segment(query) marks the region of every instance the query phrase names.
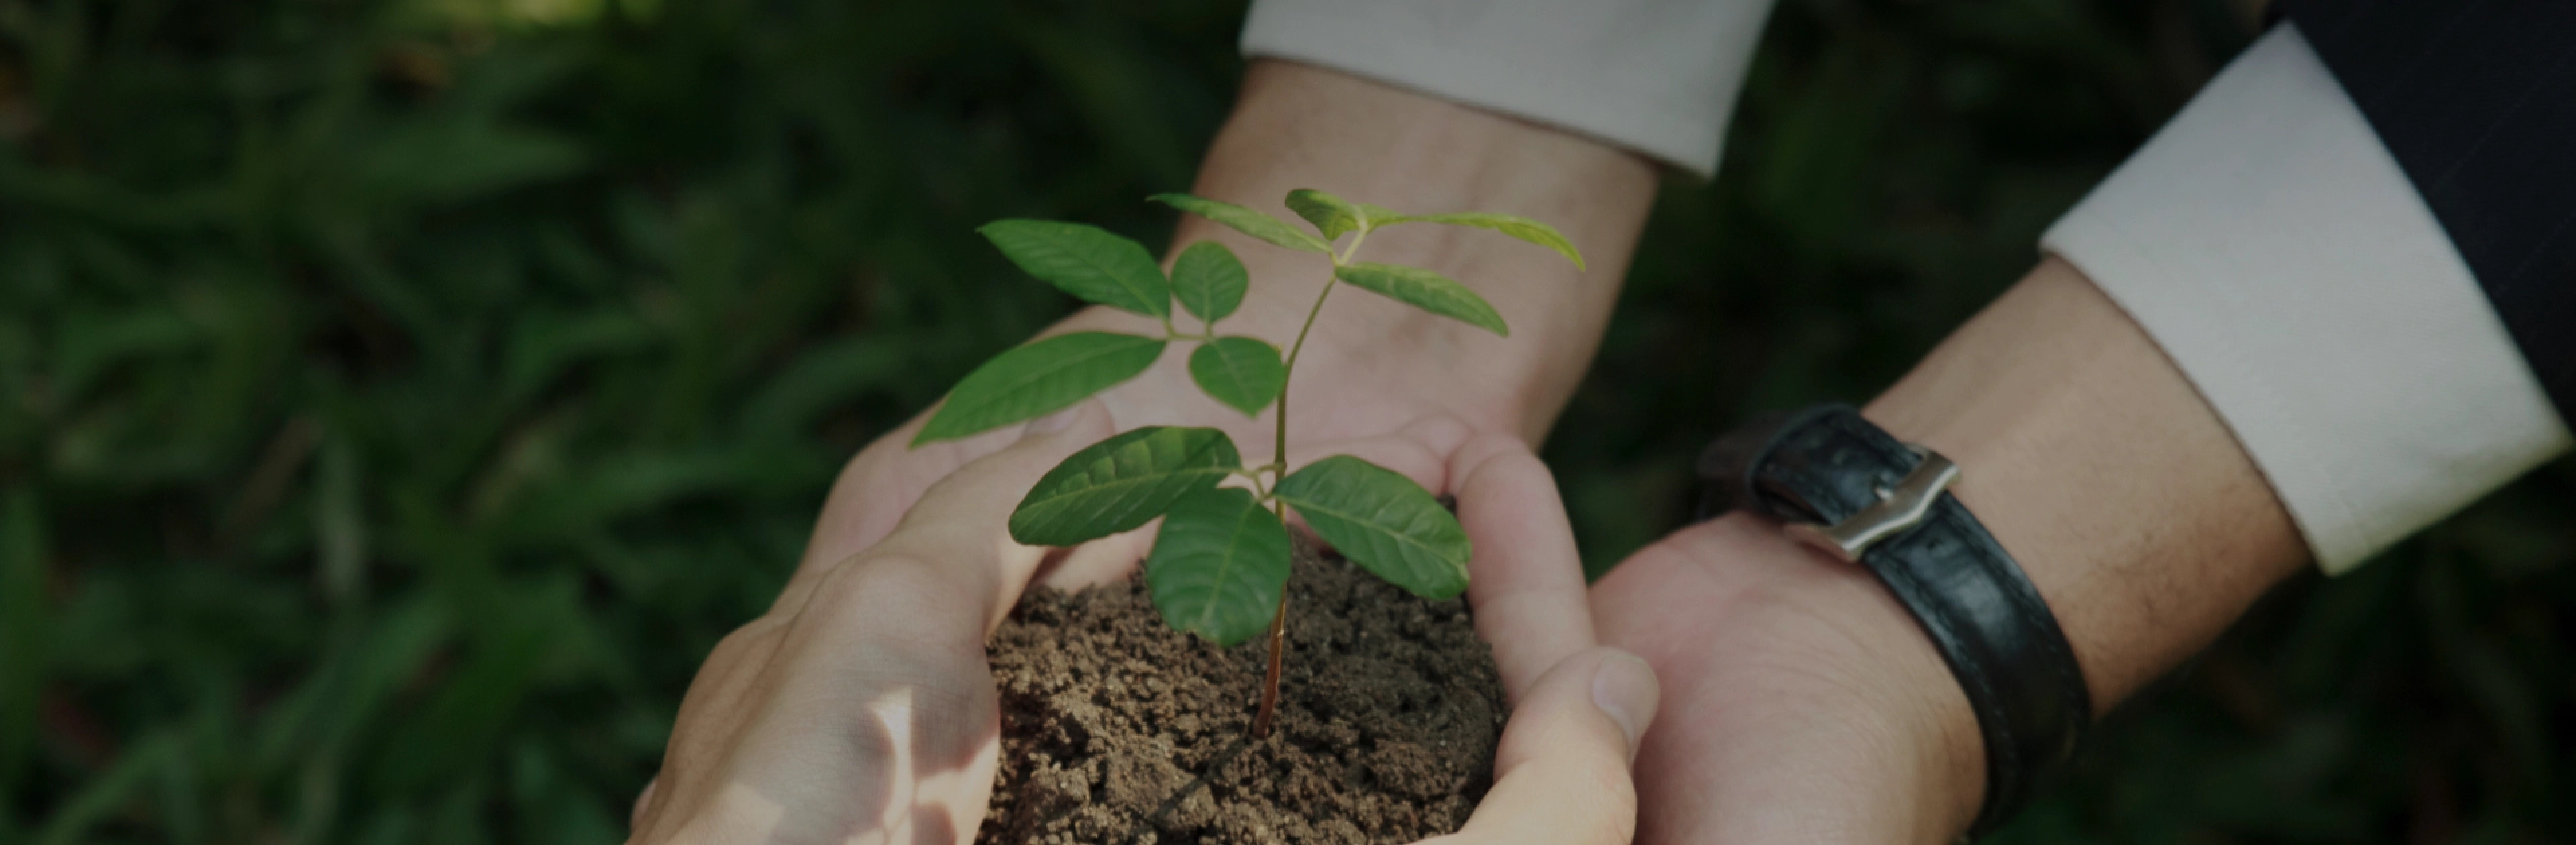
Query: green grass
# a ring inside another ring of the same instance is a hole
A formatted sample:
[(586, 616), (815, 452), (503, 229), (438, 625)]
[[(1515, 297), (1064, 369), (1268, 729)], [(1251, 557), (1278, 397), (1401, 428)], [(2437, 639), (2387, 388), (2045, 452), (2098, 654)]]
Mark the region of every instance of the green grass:
[[(0, 842), (597, 842), (617, 839), (697, 661), (721, 634), (763, 608), (792, 566), (824, 487), (846, 455), (1072, 303), (1020, 277), (972, 231), (996, 217), (1075, 218), (1158, 243), (1173, 219), (1139, 198), (1184, 187), (1232, 92), (1240, 5), (1197, 0), (867, 2), (639, 0), (0, 0)], [(1687, 460), (1707, 433), (1746, 411), (1870, 394), (2032, 263), (2036, 233), (2159, 124), (2246, 34), (2216, 2), (1783, 0), (1748, 88), (1720, 180), (1668, 187), (1598, 365), (1549, 445), (1597, 568), (1678, 524), (1689, 506)], [(2575, 838), (2576, 470), (2561, 462), (2338, 581), (2307, 577), (2268, 600), (2218, 648), (2111, 720), (2083, 769), (2006, 836), (2029, 842), (2545, 841)]]

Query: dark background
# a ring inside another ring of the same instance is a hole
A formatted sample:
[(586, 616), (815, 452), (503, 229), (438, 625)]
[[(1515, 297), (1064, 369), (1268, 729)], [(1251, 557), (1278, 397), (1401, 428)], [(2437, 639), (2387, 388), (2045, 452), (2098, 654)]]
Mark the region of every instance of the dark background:
[[(1159, 243), (1174, 217), (1139, 198), (1184, 187), (1232, 95), (1241, 4), (1211, 0), (1030, 1), (716, 0), (0, 0), (0, 842), (359, 843), (616, 840), (705, 649), (762, 608), (791, 569), (827, 481), (843, 459), (978, 363), (1073, 305), (1010, 269), (970, 228), (1003, 215), (1083, 219)], [(1747, 411), (1871, 394), (2032, 263), (2037, 235), (2252, 36), (2252, 14), (2218, 0), (1782, 0), (1757, 59), (1718, 181), (1668, 186), (1598, 364), (1549, 445), (1597, 570), (1683, 519), (1687, 460), (1710, 430)], [(2037, 842), (2530, 842), (2574, 839), (2576, 469), (2562, 461), (2339, 580), (2305, 576), (2267, 601), (2216, 649), (2109, 721), (2073, 783), (2053, 791), (2002, 839)]]

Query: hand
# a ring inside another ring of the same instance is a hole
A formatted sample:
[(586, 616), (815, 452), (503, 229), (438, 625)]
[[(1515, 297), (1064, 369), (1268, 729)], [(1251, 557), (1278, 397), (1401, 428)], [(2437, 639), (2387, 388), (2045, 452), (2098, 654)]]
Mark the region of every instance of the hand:
[[(1554, 222), (1586, 253), (1592, 270), (1584, 273), (1537, 248), (1486, 233), (1431, 226), (1391, 228), (1371, 236), (1366, 258), (1438, 268), (1478, 289), (1512, 325), (1504, 339), (1352, 288), (1333, 292), (1298, 363), (1287, 406), (1291, 444), (1384, 437), (1439, 418), (1536, 443), (1571, 394), (1599, 340), (1653, 193), (1654, 171), (1642, 159), (1599, 143), (1325, 70), (1260, 60), (1248, 71), (1237, 109), (1211, 149), (1192, 193), (1276, 211), (1287, 190), (1309, 186), (1404, 210), (1486, 209)], [(930, 484), (1011, 440), (1008, 431), (910, 449), (920, 418), (872, 443), (843, 469), (797, 575), (798, 581), (881, 540)], [(1204, 239), (1227, 243), (1244, 260), (1254, 280), (1244, 305), (1222, 328), (1286, 345), (1296, 336), (1328, 268), (1320, 256), (1283, 250), (1187, 215), (1174, 235), (1173, 249)], [(1251, 462), (1265, 462), (1274, 453), (1271, 410), (1256, 421), (1200, 395), (1185, 369), (1189, 344), (1176, 344), (1152, 370), (1101, 395), (1120, 430), (1155, 423), (1224, 428)], [(1048, 582), (1069, 588), (1122, 576), (1141, 556), (1151, 537), (1126, 537), (1085, 547), (1051, 571)], [(1161, 324), (1125, 312), (1093, 307), (1049, 329), (1162, 334)]]
[[(2107, 708), (2206, 644), (2264, 590), (2301, 567), (2305, 550), (2292, 521), (2220, 420), (2143, 331), (2071, 266), (2052, 258), (1950, 338), (1863, 413), (1904, 441), (1925, 444), (1963, 467), (1951, 491), (2012, 554), (2049, 606), (2074, 650), (2097, 709)], [(1650, 842), (1949, 842), (1968, 826), (1984, 798), (1983, 738), (1958, 683), (1908, 611), (1868, 572), (1792, 541), (1767, 521), (1737, 514), (1677, 533), (1623, 563), (1593, 589), (1604, 640), (1645, 654), (1668, 683), (1671, 719), (1656, 727), (1638, 764), (1642, 838)]]
[(1684, 530), (1631, 556), (1593, 587), (1593, 607), (1604, 641), (1642, 654), (1666, 681), (1666, 712), (1677, 716), (1655, 725), (1635, 767), (1641, 802), (1640, 841), (1654, 843), (1936, 843), (1952, 841), (1971, 821), (1982, 793), (1983, 753), (1971, 710), (1931, 643), (1892, 596), (1866, 572), (1789, 539), (1774, 524), (1739, 513)]
[[(633, 841), (969, 842), (989, 800), (998, 754), (997, 697), (981, 645), (1035, 573), (1044, 550), (1009, 543), (1004, 525), (1010, 508), (1037, 477), (1073, 451), (1112, 433), (1102, 405), (1087, 402), (1059, 417), (1034, 423), (1016, 442), (939, 481), (883, 541), (826, 568), (782, 597), (775, 611), (731, 634), (711, 655), (684, 702), (661, 774), (636, 804)], [(1478, 545), (1469, 595), (1479, 630), (1492, 644), (1515, 710), (1498, 750), (1496, 784), (1455, 842), (1626, 842), (1635, 822), (1627, 766), (1657, 707), (1654, 676), (1641, 659), (1594, 643), (1571, 533), (1547, 472), (1514, 438), (1486, 435), (1452, 447), (1431, 488), (1458, 495), (1462, 522)], [(1352, 452), (1427, 455), (1425, 445), (1395, 440), (1349, 444)]]

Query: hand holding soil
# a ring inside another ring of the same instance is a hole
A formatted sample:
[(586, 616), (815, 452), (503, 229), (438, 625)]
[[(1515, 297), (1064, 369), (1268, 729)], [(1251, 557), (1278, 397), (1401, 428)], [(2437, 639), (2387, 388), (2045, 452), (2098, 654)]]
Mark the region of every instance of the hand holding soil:
[[(716, 648), (686, 698), (661, 775), (637, 804), (634, 841), (967, 842), (975, 836), (992, 790), (1000, 743), (997, 697), (982, 646), (1038, 569), (1044, 550), (1010, 542), (1004, 527), (1012, 506), (1047, 467), (1111, 432), (1107, 411), (1087, 401), (934, 486), (883, 541), (792, 586), (769, 615), (747, 625)], [(1573, 543), (1547, 471), (1514, 439), (1482, 436), (1452, 444), (1436, 490), (1457, 496), (1460, 520), (1480, 547), (1468, 596), (1478, 632), (1490, 642), (1514, 709), (1496, 754), (1495, 783), (1461, 835), (1485, 842), (1625, 842), (1635, 819), (1627, 764), (1655, 709), (1656, 685), (1641, 660), (1595, 646)], [(1355, 451), (1404, 451), (1382, 444), (1350, 444)]]

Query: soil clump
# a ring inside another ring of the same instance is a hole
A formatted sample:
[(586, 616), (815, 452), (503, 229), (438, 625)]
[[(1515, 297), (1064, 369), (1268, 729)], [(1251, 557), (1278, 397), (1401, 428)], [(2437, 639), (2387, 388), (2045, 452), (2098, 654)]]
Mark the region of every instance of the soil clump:
[(1387, 584), (1300, 535), (1289, 592), (1288, 650), (1276, 723), (1265, 740), (1249, 739), (1267, 660), (1266, 638), (1225, 649), (1165, 626), (1140, 576), (1073, 594), (1042, 588), (1028, 593), (991, 640), (991, 667), (1001, 695), (1001, 761), (992, 805), (979, 832), (978, 845), (1072, 845), (1094, 843), (1407, 843), (1458, 829), (1491, 783), (1493, 756), (1508, 710), (1489, 646), (1476, 635), (1463, 598), (1430, 603)]

